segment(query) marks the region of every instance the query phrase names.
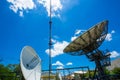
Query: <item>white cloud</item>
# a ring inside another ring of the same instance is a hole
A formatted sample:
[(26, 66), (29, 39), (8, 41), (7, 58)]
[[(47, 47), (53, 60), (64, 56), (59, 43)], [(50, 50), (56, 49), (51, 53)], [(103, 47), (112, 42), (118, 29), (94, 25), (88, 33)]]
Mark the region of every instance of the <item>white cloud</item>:
[(77, 29), (75, 32), (73, 37), (71, 37), (71, 41), (75, 40), (78, 36), (81, 36), (79, 35), (87, 30), (83, 30)]
[(22, 17), (23, 17), (23, 12), (21, 10), (19, 15)]
[[(52, 46), (53, 48), (51, 50), (51, 57), (54, 57), (58, 55), (63, 54), (63, 49), (70, 43), (66, 41), (64, 41), (60, 42), (54, 39), (51, 39), (54, 44)], [(71, 41), (72, 41), (78, 37), (78, 33), (79, 35), (82, 31), (83, 32), (87, 30), (78, 30), (78, 28), (75, 32), (74, 36), (72, 38), (71, 36)], [(49, 53), (49, 49), (46, 49), (45, 51), (48, 55)], [(58, 36), (57, 35), (57, 37), (58, 37)]]
[(114, 29), (113, 31), (112, 29), (111, 33), (115, 33)]
[(10, 3), (12, 4), (8, 7), (16, 13), (18, 12), (20, 16), (24, 16), (23, 15), (24, 10), (30, 10), (35, 8), (36, 6), (34, 2), (32, 1), (34, 0), (6, 0)]
[(73, 41), (79, 36), (73, 36), (72, 38), (71, 36), (71, 41)]
[(57, 41), (55, 39), (51, 39), (52, 43), (56, 43)]
[[(60, 14), (59, 14), (63, 7), (63, 5), (62, 5), (60, 0), (51, 0), (51, 10), (52, 14), (51, 15), (53, 17), (57, 17), (55, 16), (60, 17)], [(39, 0), (37, 1), (45, 7), (48, 14), (48, 16), (50, 16), (50, 0)]]
[[(37, 7), (39, 7), (39, 5), (42, 5), (45, 9), (47, 12), (48, 16), (50, 16), (50, 0), (36, 0), (38, 1), (32, 0), (7, 0), (8, 4), (9, 2), (10, 4), (9, 8), (14, 12), (20, 14), (18, 15), (23, 17), (24, 15), (24, 11), (27, 11), (32, 10)], [(51, 0), (51, 16), (53, 17), (57, 17), (61, 18), (61, 14), (60, 14), (64, 7), (64, 10), (69, 10), (67, 9), (71, 8), (75, 5), (77, 5), (79, 0), (76, 0), (71, 3), (71, 0)]]
[(57, 62), (52, 64), (53, 66), (57, 66), (57, 69), (63, 69), (64, 67), (64, 65), (59, 61), (55, 61)]
[(59, 61), (55, 61), (57, 62), (52, 64), (54, 66), (65, 66)]
[(58, 66), (57, 69), (64, 69), (64, 67), (62, 66)]
[[(32, 0), (8, 0), (6, 1), (10, 3), (10, 4), (9, 8), (14, 12), (20, 14), (18, 15), (23, 17), (24, 15), (24, 11), (27, 11), (32, 10), (37, 7), (40, 7), (37, 5), (42, 5), (45, 9), (47, 12), (48, 16), (50, 16), (50, 0), (36, 0), (38, 1)], [(76, 2), (77, 0), (73, 2), (72, 1), (72, 4), (70, 0), (51, 0), (51, 16), (54, 17), (59, 17), (60, 19), (61, 15), (60, 14), (63, 9), (64, 6), (64, 10), (71, 8), (75, 5), (76, 5), (78, 4), (75, 4), (79, 2)]]
[[(63, 50), (69, 43), (65, 41), (59, 42), (57, 40), (57, 42), (53, 44), (53, 48), (51, 50), (51, 57), (54, 57), (58, 55), (63, 54)], [(45, 52), (48, 54), (49, 54), (49, 50), (48, 48)]]
[(105, 39), (107, 41), (111, 41), (112, 39), (112, 34), (108, 33)]
[(80, 73), (78, 74), (88, 73), (85, 71), (74, 71), (74, 73)]
[(75, 31), (75, 35), (79, 35), (87, 30), (82, 30), (78, 29)]
[(116, 52), (117, 51), (113, 51), (109, 53), (112, 54), (110, 56), (111, 58), (115, 58), (119, 56), (120, 56), (120, 53)]
[(115, 32), (116, 31), (112, 30), (111, 33), (108, 33), (105, 39), (107, 41), (111, 41), (112, 39), (112, 37)]
[(68, 62), (66, 65), (68, 66), (72, 65), (72, 62)]
[(81, 30), (77, 30), (76, 29), (75, 34), (80, 34)]

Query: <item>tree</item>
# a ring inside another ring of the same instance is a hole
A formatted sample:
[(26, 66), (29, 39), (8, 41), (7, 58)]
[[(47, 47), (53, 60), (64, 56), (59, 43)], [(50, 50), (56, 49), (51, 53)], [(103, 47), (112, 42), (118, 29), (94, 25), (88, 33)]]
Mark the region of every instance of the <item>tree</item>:
[[(14, 74), (11, 73), (10, 69), (2, 64), (0, 64), (0, 78), (1, 80), (14, 80), (14, 79), (12, 79), (13, 78), (12, 76), (14, 76)], [(12, 78), (11, 77), (12, 77)]]
[(119, 67), (115, 67), (112, 71), (113, 74), (116, 75), (120, 80), (120, 68)]
[(20, 79), (21, 78), (23, 80), (25, 80), (21, 72), (20, 64), (9, 64), (7, 67), (13, 72), (15, 73), (16, 79)]
[(103, 70), (105, 70), (105, 74), (108, 75), (110, 75), (110, 71), (106, 68)]
[[(5, 66), (2, 64), (0, 64), (0, 80), (19, 80), (19, 79), (22, 75), (21, 76), (21, 72), (19, 64), (9, 64), (6, 66)], [(23, 80), (23, 79), (22, 78), (22, 80)]]
[(120, 74), (120, 68), (116, 67), (111, 71), (115, 74)]
[(90, 77), (92, 78), (94, 75), (94, 70), (91, 70), (89, 73), (89, 71), (83, 75), (87, 78), (91, 78)]

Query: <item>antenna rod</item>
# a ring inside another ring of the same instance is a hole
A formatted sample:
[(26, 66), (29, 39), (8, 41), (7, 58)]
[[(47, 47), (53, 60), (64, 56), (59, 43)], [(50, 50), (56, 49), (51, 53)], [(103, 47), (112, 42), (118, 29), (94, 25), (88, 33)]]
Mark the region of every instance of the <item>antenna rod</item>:
[(50, 1), (50, 15), (49, 28), (49, 80), (50, 80), (51, 67), (52, 69), (51, 64), (52, 60), (51, 59), (51, 52), (52, 40), (51, 42), (52, 34), (52, 25), (51, 12), (51, 0)]

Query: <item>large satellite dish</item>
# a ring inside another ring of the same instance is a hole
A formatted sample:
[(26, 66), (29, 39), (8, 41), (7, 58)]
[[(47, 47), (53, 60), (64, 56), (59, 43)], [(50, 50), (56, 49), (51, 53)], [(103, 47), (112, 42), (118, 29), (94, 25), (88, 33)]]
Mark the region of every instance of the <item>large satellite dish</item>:
[[(110, 58), (109, 60), (110, 54), (106, 54), (102, 51), (97, 48), (102, 44), (102, 43), (104, 40), (107, 34), (108, 30), (108, 21), (107, 20), (103, 21), (95, 25), (87, 31), (73, 41), (62, 51), (68, 54), (78, 56), (82, 55), (86, 55), (88, 59), (89, 57), (90, 61), (94, 61), (96, 65), (96, 66), (94, 74), (94, 78), (96, 75), (98, 79), (96, 80), (109, 80), (108, 77), (107, 77), (104, 69), (106, 68), (103, 68), (110, 65)], [(98, 74), (95, 73), (98, 72)]]
[(92, 51), (98, 48), (101, 44), (105, 38), (107, 34), (107, 29), (108, 21), (106, 20), (104, 21), (103, 21), (95, 25), (87, 31), (73, 41), (63, 50), (66, 54), (67, 53), (74, 55), (81, 55), (79, 54), (73, 54), (72, 52), (82, 51), (81, 54), (83, 53), (87, 53)]
[(40, 80), (41, 74), (41, 61), (39, 57), (33, 48), (29, 46), (25, 46), (22, 50), (20, 57), (20, 64), (23, 75), (25, 79), (26, 80)]

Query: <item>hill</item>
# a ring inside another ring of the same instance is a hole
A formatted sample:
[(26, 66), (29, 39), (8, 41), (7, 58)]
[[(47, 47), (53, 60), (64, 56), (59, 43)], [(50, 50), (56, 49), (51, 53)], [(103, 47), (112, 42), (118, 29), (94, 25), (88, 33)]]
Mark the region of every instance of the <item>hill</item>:
[(108, 66), (107, 68), (108, 70), (112, 70), (116, 67), (120, 67), (120, 58), (116, 58), (118, 59), (111, 61), (111, 66)]

